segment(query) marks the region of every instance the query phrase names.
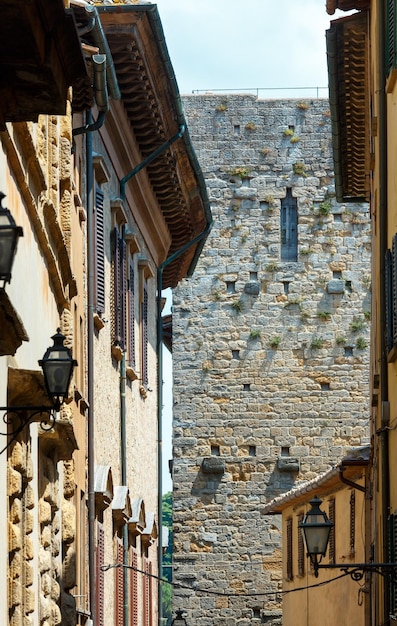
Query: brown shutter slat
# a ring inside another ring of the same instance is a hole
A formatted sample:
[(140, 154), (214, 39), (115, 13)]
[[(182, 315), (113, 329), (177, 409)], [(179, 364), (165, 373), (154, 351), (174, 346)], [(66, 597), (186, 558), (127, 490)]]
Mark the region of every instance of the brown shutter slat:
[[(116, 626), (123, 626), (124, 622), (124, 576), (123, 567), (117, 567), (115, 570), (115, 596), (116, 618)], [(123, 555), (124, 553), (122, 540), (117, 536), (117, 546), (116, 550), (117, 554), (117, 562), (123, 565)]]
[(128, 300), (129, 319), (128, 330), (128, 355), (129, 363), (130, 367), (135, 368), (136, 365), (135, 360), (135, 299), (134, 270), (134, 266), (131, 258), (129, 268)]
[(292, 524), (292, 519), (288, 519), (286, 528), (287, 546), (287, 572), (286, 570), (287, 576), (287, 580), (293, 580), (293, 547)]
[(94, 221), (95, 227), (95, 307), (97, 312), (103, 314), (105, 311), (105, 256), (104, 233), (104, 193), (98, 188), (95, 193), (95, 217)]
[(104, 565), (104, 542), (105, 538), (103, 526), (100, 522), (97, 522), (97, 538), (96, 561), (96, 575), (97, 585), (96, 608), (98, 626), (104, 626), (104, 572), (101, 567)]
[(146, 388), (148, 385), (148, 296), (147, 289), (145, 286), (144, 289), (142, 307), (142, 383)]
[(134, 569), (130, 570), (130, 622), (131, 626), (138, 626), (138, 613), (139, 606), (138, 591), (138, 574), (137, 570), (138, 566), (138, 558), (137, 554), (134, 549), (132, 555), (132, 566)]

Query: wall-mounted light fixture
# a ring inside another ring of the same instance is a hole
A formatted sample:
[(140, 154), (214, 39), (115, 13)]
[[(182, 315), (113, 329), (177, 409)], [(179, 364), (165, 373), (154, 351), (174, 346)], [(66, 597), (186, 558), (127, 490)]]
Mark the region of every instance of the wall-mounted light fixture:
[[(72, 356), (70, 349), (64, 346), (65, 336), (57, 328), (57, 333), (52, 337), (53, 341), (53, 345), (47, 349), (43, 357), (38, 363), (42, 367), (46, 389), (51, 405), (31, 406), (10, 406), (0, 407), (0, 411), (4, 411), (3, 420), (6, 424), (10, 424), (16, 416), (18, 419), (18, 424), (13, 432), (1, 433), (3, 435), (12, 435), (13, 439), (31, 421), (37, 416), (44, 416), (41, 422), (41, 426), (47, 430), (51, 429), (55, 424), (56, 414), (67, 397), (70, 383), (74, 367), (77, 366), (77, 362)], [(8, 447), (6, 446), (0, 453), (4, 451)]]
[(5, 284), (11, 280), (11, 272), (14, 259), (16, 253), (17, 245), (19, 237), (23, 236), (23, 231), (21, 227), (17, 226), (9, 210), (2, 206), (2, 202), (5, 197), (4, 193), (0, 192), (0, 281), (3, 281), (2, 288), (4, 288)]
[(350, 575), (353, 580), (357, 581), (361, 580), (366, 572), (374, 572), (383, 576), (389, 576), (396, 581), (397, 567), (397, 563), (364, 563), (352, 564), (338, 563), (321, 564), (321, 558), (326, 555), (330, 533), (334, 525), (328, 518), (325, 512), (320, 509), (322, 500), (315, 496), (310, 502), (311, 508), (307, 513), (299, 526), (302, 530), (307, 548), (307, 556), (309, 557), (313, 567), (315, 577), (318, 577), (318, 571), (320, 568), (327, 569), (339, 569)]
[(187, 624), (186, 620), (183, 616), (183, 612), (181, 609), (177, 609), (179, 610), (176, 610), (176, 615), (171, 624), (171, 626), (187, 626)]

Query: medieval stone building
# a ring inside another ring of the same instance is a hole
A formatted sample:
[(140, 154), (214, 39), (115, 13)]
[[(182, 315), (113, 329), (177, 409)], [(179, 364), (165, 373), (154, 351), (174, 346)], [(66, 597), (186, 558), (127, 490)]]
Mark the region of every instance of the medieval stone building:
[(187, 622), (201, 626), (226, 624), (279, 623), (281, 615), (280, 583), (281, 579), (280, 520), (260, 513), (264, 504), (300, 481), (309, 479), (335, 465), (350, 448), (368, 443), (368, 382), (370, 307), (370, 228), (368, 206), (360, 203), (338, 204), (335, 199), (329, 104), (327, 100), (264, 101), (249, 95), (207, 95), (185, 97), (183, 101), (192, 139), (205, 176), (214, 219), (213, 228), (193, 277), (180, 282), (173, 295), (174, 422), (173, 437), (174, 525), (174, 581), (184, 585), (174, 590), (174, 606), (185, 611)]

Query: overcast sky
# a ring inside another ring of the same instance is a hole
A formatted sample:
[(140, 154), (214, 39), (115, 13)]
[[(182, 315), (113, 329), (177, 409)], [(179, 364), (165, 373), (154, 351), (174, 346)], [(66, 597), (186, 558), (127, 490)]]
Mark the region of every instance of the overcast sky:
[[(260, 89), (259, 98), (303, 97), (328, 96), (325, 32), (330, 26), (331, 16), (326, 15), (325, 0), (249, 0), (245, 2), (241, 0), (156, 0), (169, 53), (181, 95), (195, 91), (218, 90), (244, 91), (248, 89)], [(163, 466), (163, 494), (173, 488), (168, 471), (168, 461), (172, 456), (171, 436), (172, 404), (171, 355), (164, 349)], [(339, 18), (346, 14), (338, 11), (331, 19)], [(295, 89), (305, 87), (313, 89), (300, 91)], [(283, 90), (275, 91), (276, 87)]]
[[(249, 0), (245, 2), (241, 0), (156, 0), (170, 56), (181, 94), (188, 94), (195, 90), (263, 88), (327, 87), (327, 73), (325, 43), (325, 30), (330, 26), (331, 16), (326, 15), (325, 0)], [(282, 97), (288, 94), (265, 95), (261, 92), (260, 97)], [(332, 19), (345, 15), (339, 11)], [(325, 88), (320, 96), (328, 96)]]

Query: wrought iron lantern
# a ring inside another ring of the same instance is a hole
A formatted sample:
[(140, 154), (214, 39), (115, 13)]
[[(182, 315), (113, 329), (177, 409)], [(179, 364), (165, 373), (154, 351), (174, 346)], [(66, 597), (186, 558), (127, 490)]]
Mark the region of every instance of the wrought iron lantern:
[(177, 609), (179, 610), (176, 610), (176, 615), (171, 624), (171, 626), (187, 626), (187, 624), (186, 620), (183, 616), (183, 612), (181, 609)]
[(0, 281), (3, 281), (2, 287), (4, 288), (5, 284), (11, 280), (11, 272), (16, 252), (19, 237), (23, 236), (23, 231), (21, 227), (17, 226), (9, 210), (2, 206), (2, 202), (5, 197), (4, 193), (0, 192)]
[(45, 384), (48, 395), (52, 402), (55, 410), (59, 411), (60, 407), (67, 396), (70, 383), (74, 367), (78, 363), (72, 356), (70, 349), (64, 346), (65, 336), (57, 328), (57, 333), (52, 336), (53, 342), (53, 346), (48, 348), (39, 363), (43, 370)]

